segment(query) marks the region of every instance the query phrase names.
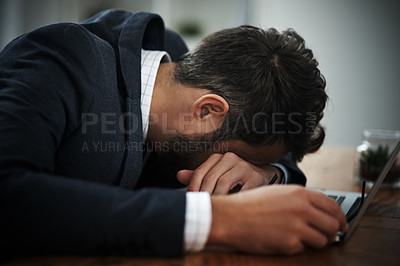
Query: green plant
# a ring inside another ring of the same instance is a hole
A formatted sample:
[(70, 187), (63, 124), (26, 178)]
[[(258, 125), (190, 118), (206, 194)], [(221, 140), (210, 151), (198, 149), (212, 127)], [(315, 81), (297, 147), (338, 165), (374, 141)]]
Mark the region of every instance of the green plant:
[[(360, 178), (372, 181), (376, 180), (380, 173), (383, 167), (389, 158), (390, 154), (389, 146), (379, 145), (376, 149), (368, 148), (367, 150), (360, 153), (359, 162), (359, 172)], [(386, 177), (383, 183), (390, 183), (397, 182), (400, 178), (400, 166), (395, 162)]]
[(184, 20), (186, 21), (181, 21), (178, 25), (177, 29), (179, 34), (185, 36), (191, 37), (195, 37), (201, 35), (203, 31), (202, 27), (200, 22), (195, 20)]
[(365, 151), (361, 152), (360, 157), (360, 164), (369, 165), (367, 166), (374, 167), (382, 167), (388, 159), (389, 157), (389, 146), (378, 145), (377, 149), (373, 149), (369, 148)]

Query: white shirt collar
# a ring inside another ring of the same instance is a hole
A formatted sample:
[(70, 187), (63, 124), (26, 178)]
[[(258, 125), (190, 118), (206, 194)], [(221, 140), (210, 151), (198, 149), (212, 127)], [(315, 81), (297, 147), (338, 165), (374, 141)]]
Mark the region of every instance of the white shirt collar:
[(150, 109), (153, 92), (155, 82), (159, 66), (162, 60), (169, 62), (171, 61), (170, 57), (167, 52), (163, 51), (143, 50), (142, 48), (141, 55), (141, 107), (142, 119), (143, 139), (144, 142), (147, 138), (149, 119)]

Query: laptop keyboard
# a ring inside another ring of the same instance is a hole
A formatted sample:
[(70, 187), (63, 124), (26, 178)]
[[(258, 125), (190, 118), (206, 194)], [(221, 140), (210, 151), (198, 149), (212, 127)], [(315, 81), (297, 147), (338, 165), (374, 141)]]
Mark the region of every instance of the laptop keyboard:
[(332, 195), (328, 195), (328, 197), (334, 199), (339, 205), (340, 207), (343, 202), (345, 198), (345, 196), (338, 196)]

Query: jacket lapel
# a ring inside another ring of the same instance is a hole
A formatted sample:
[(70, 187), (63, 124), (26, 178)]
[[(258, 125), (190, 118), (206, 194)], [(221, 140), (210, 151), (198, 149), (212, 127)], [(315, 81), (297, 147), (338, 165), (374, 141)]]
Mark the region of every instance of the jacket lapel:
[(125, 128), (127, 129), (126, 140), (126, 148), (124, 165), (122, 170), (120, 186), (128, 188), (134, 188), (141, 174), (142, 169), (143, 143), (143, 139), (142, 120), (140, 104), (141, 94), (141, 49), (163, 49), (164, 41), (164, 25), (162, 20), (158, 15), (146, 13), (135, 13), (128, 18), (121, 32), (119, 39), (118, 46), (120, 58), (120, 63), (123, 81), (127, 92), (126, 104), (127, 112), (125, 119)]

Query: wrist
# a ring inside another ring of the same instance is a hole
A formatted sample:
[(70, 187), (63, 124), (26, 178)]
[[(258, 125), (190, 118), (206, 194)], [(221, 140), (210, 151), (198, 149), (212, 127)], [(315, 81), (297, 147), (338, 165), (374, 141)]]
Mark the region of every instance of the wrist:
[(274, 184), (280, 184), (282, 183), (283, 175), (284, 175), (282, 171), (277, 167), (272, 165), (267, 165), (259, 167), (264, 170), (265, 174), (266, 185), (267, 184), (268, 184), (274, 176), (276, 174), (278, 177)]
[(228, 199), (230, 196), (211, 196), (212, 214), (212, 219), (210, 232), (208, 240), (206, 245), (217, 246), (228, 246), (229, 244), (228, 235), (229, 237), (229, 229), (232, 224), (234, 218), (231, 214), (232, 205), (232, 201)]

